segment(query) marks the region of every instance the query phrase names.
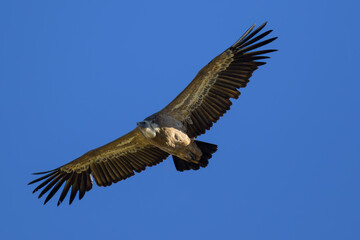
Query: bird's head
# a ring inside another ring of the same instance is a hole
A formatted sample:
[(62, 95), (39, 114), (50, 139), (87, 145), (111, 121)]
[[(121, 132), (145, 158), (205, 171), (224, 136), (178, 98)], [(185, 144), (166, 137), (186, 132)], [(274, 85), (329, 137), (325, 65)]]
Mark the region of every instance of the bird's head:
[(146, 120), (139, 122), (137, 122), (137, 127), (143, 134), (146, 138), (154, 138), (156, 136), (156, 132), (154, 128), (150, 122)]

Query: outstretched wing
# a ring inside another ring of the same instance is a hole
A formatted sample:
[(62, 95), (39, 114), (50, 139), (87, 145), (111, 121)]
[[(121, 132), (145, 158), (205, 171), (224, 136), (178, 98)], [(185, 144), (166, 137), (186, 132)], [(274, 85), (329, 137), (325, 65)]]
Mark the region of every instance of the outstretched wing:
[(63, 166), (53, 170), (45, 172), (35, 173), (33, 174), (46, 174), (28, 184), (32, 184), (41, 181), (43, 182), (35, 188), (33, 193), (45, 187), (39, 195), (39, 198), (51, 189), (45, 200), (44, 204), (49, 201), (65, 182), (65, 185), (58, 201), (58, 205), (63, 201), (71, 186), (71, 192), (69, 202), (70, 205), (79, 191), (79, 199), (82, 199), (85, 193), (93, 187), (92, 175), (99, 186), (107, 186), (134, 175), (134, 171), (141, 172), (147, 166), (152, 166), (157, 164), (167, 158), (169, 154), (152, 145), (149, 145), (138, 129), (134, 130), (114, 141), (101, 147), (90, 151), (71, 162)]
[(237, 99), (241, 93), (237, 89), (245, 87), (253, 73), (259, 66), (266, 63), (257, 60), (269, 58), (263, 55), (277, 50), (269, 50), (251, 51), (269, 43), (275, 40), (277, 37), (258, 42), (269, 34), (272, 30), (267, 31), (257, 36), (255, 35), (260, 32), (266, 24), (265, 23), (253, 31), (255, 25), (248, 29), (242, 37), (238, 41), (225, 51), (214, 59), (203, 68), (199, 72), (190, 84), (168, 105), (159, 113), (170, 115), (183, 123), (186, 128), (187, 134), (191, 137), (196, 137), (210, 129), (213, 124), (229, 109), (232, 103), (229, 98)]

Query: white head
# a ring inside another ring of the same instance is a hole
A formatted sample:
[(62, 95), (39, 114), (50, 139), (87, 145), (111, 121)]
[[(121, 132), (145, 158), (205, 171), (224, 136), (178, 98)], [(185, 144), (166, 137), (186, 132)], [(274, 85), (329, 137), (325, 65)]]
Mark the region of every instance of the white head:
[(137, 126), (139, 129), (143, 134), (146, 138), (154, 138), (156, 136), (156, 132), (153, 125), (149, 121), (145, 120), (141, 122), (139, 122), (138, 121)]

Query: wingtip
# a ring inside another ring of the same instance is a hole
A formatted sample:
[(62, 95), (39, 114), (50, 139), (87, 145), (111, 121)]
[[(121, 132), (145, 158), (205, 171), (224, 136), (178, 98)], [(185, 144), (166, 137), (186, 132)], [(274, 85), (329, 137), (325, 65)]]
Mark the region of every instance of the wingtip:
[(276, 49), (271, 49), (267, 50), (263, 50), (263, 53), (261, 54), (265, 54), (275, 52), (279, 50)]
[(41, 172), (32, 173), (32, 175), (39, 175), (49, 173), (54, 171), (57, 169), (54, 169), (52, 170)]
[(51, 198), (47, 197), (44, 202), (44, 206)]
[(279, 37), (275, 37), (268, 39), (269, 42), (267, 43), (270, 43), (277, 39)]

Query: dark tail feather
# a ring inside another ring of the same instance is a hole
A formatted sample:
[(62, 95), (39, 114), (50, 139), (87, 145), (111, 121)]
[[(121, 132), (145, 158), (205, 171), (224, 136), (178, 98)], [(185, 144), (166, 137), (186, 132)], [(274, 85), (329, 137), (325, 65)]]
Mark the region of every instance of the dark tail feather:
[(201, 167), (205, 168), (208, 165), (209, 161), (208, 161), (217, 150), (217, 145), (199, 141), (195, 140), (195, 142), (202, 152), (202, 156), (199, 162), (200, 163), (189, 162), (182, 159), (178, 157), (173, 155), (173, 159), (175, 166), (178, 171), (190, 170), (190, 169), (194, 170), (198, 170)]

